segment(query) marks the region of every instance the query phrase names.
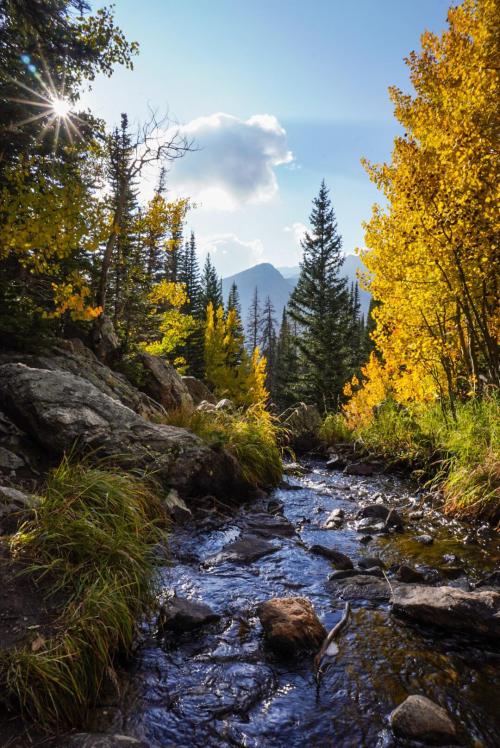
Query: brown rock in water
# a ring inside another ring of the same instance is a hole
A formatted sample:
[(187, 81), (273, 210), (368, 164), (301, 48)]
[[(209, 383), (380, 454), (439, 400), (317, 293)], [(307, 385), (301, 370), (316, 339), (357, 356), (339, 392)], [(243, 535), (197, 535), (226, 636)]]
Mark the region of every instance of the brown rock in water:
[(290, 598), (276, 598), (268, 600), (260, 605), (257, 612), (264, 630), (265, 636), (270, 648), (278, 654), (289, 656), (295, 655), (302, 650), (315, 651), (319, 649), (327, 634), (326, 630), (319, 620), (310, 601), (301, 597), (292, 597)]
[(175, 597), (164, 605), (161, 609), (158, 621), (159, 628), (181, 633), (199, 628), (210, 623), (218, 621), (221, 618), (206, 604), (181, 597)]
[(323, 556), (332, 562), (332, 563), (337, 569), (342, 570), (352, 569), (354, 566), (352, 560), (346, 555), (333, 549), (318, 544), (314, 544), (309, 549), (312, 553)]
[(424, 624), (429, 624), (464, 633), (500, 638), (500, 593), (492, 589), (468, 591), (449, 586), (429, 587), (418, 585), (399, 585), (394, 591), (392, 602), (392, 612), (406, 616)]
[(448, 745), (452, 742), (457, 745), (457, 732), (454, 724), (445, 710), (424, 696), (416, 695), (411, 695), (399, 706), (392, 712), (389, 718), (392, 730), (396, 736), (433, 745)]

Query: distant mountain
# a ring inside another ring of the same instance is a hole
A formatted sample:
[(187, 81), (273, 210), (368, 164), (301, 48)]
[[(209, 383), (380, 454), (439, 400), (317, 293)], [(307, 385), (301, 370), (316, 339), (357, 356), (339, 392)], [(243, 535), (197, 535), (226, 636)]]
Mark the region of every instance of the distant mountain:
[[(223, 279), (222, 283), (224, 299), (226, 302), (232, 282), (236, 282), (240, 297), (243, 321), (245, 325), (253, 296), (255, 287), (257, 287), (260, 301), (262, 305), (266, 297), (270, 297), (275, 308), (278, 322), (280, 322), (283, 309), (286, 305), (290, 295), (297, 282), (300, 270), (299, 266), (277, 268), (269, 263), (261, 263), (248, 269)], [(344, 264), (345, 274), (350, 282), (356, 281), (356, 269), (364, 269), (360, 260), (356, 255), (347, 255)], [(364, 291), (360, 291), (360, 297), (362, 312), (366, 318), (370, 300), (370, 294)]]

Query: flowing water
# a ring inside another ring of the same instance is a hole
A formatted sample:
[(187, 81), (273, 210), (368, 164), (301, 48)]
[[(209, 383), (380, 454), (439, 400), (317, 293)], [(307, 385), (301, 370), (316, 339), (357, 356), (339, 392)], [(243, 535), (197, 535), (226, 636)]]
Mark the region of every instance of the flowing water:
[[(309, 598), (328, 631), (341, 617), (345, 603), (327, 582), (334, 568), (326, 558), (312, 554), (306, 547), (316, 543), (342, 551), (356, 561), (365, 556), (379, 556), (388, 569), (398, 561), (443, 570), (442, 574), (458, 578), (441, 583), (467, 587), (499, 563), (499, 546), (491, 530), (447, 521), (426, 505), (425, 519), (408, 522), (408, 512), (419, 508), (424, 500), (409, 483), (394, 476), (348, 477), (314, 463), (305, 477), (286, 479), (295, 490), (276, 490), (271, 498), (238, 510), (233, 515), (197, 517), (174, 533), (171, 540), (171, 564), (161, 570), (164, 589), (209, 604), (222, 620), (196, 632), (174, 635), (151, 631), (137, 654), (121, 704), (104, 708), (100, 716), (111, 730), (141, 737), (149, 746), (234, 746), (290, 748), (308, 746), (375, 746), (380, 748), (398, 745), (388, 727), (388, 714), (410, 694), (424, 694), (446, 708), (460, 727), (462, 744), (477, 747), (500, 746), (500, 653), (491, 643), (450, 636), (391, 616), (387, 600), (353, 600), (350, 621), (338, 639), (339, 651), (317, 688), (311, 655), (282, 662), (266, 649), (255, 607), (268, 598), (297, 595)], [(204, 563), (241, 534), (255, 512), (278, 507), (277, 501), (283, 504), (282, 514), (296, 527), (294, 536), (270, 538), (277, 550), (251, 564)], [(353, 520), (360, 503), (377, 500), (398, 507), (407, 525), (403, 534), (376, 535), (365, 546)], [(340, 529), (322, 529), (327, 516), (336, 507), (345, 510), (345, 521)], [(427, 532), (434, 536), (434, 545), (424, 546), (414, 540), (416, 535)]]

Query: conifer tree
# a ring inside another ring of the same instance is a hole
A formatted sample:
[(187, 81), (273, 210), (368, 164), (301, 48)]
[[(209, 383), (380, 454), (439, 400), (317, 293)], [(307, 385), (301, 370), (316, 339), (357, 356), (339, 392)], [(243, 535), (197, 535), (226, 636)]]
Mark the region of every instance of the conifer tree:
[(201, 284), (199, 268), (196, 249), (196, 242), (194, 232), (191, 232), (189, 241), (185, 245), (184, 251), (179, 268), (179, 282), (184, 283), (186, 292), (189, 300), (185, 310), (196, 318), (201, 318), (203, 311), (201, 300)]
[(215, 268), (212, 263), (210, 255), (208, 253), (203, 269), (201, 279), (201, 291), (200, 298), (204, 316), (205, 316), (208, 305), (211, 303), (215, 309), (223, 305), (223, 298), (222, 294), (221, 283), (219, 279)]
[(252, 352), (257, 346), (259, 342), (260, 317), (261, 311), (257, 286), (255, 286), (251, 304), (248, 312), (246, 333), (247, 331), (247, 346), (249, 351)]
[(276, 347), (276, 356), (275, 369), (273, 398), (280, 410), (284, 410), (297, 402), (296, 387), (298, 372), (298, 352), (296, 344), (296, 340), (286, 309), (283, 312), (281, 325)]
[(234, 310), (236, 317), (236, 332), (239, 338), (244, 339), (244, 333), (241, 321), (241, 305), (237, 285), (233, 280), (230, 290), (226, 307), (227, 313)]
[(260, 349), (266, 360), (267, 375), (266, 384), (267, 389), (273, 394), (275, 389), (274, 385), (276, 361), (277, 336), (276, 332), (277, 322), (275, 316), (275, 309), (269, 296), (267, 296), (265, 301), (260, 324)]
[(312, 232), (306, 234), (302, 242), (304, 252), (299, 280), (290, 298), (289, 307), (290, 316), (297, 322), (299, 328), (298, 345), (300, 353), (300, 366), (298, 392), (301, 398), (317, 404), (322, 410), (337, 406), (348, 371), (349, 364), (347, 351), (349, 296), (346, 287), (347, 281), (341, 274), (343, 259), (341, 251), (342, 242), (337, 226), (327, 187), (323, 180), (318, 195), (313, 202), (313, 207), (310, 217)]

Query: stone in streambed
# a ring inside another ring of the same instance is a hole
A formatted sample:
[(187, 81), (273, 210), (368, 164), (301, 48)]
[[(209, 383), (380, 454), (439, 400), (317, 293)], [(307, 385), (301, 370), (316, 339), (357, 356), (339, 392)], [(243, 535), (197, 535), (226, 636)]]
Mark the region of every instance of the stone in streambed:
[(346, 466), (344, 470), (344, 474), (348, 475), (357, 476), (371, 476), (375, 471), (375, 466), (368, 463), (359, 462), (357, 463), (352, 463)]
[(160, 629), (174, 631), (180, 633), (194, 630), (208, 624), (219, 620), (220, 616), (213, 611), (209, 606), (203, 603), (176, 596), (166, 604), (162, 606), (158, 620), (158, 625)]
[(500, 587), (500, 571), (494, 571), (489, 574), (477, 583), (476, 587), (478, 588), (486, 586), (491, 587)]
[(278, 550), (278, 547), (264, 539), (255, 535), (245, 535), (227, 545), (218, 553), (204, 562), (204, 565), (215, 565), (227, 561), (240, 564), (249, 564), (261, 558)]
[(267, 643), (274, 652), (281, 655), (292, 656), (303, 650), (314, 651), (319, 649), (327, 634), (326, 630), (319, 620), (310, 601), (306, 598), (298, 597), (274, 598), (259, 605), (257, 612), (263, 628)]
[(327, 589), (337, 598), (350, 601), (355, 600), (370, 600), (376, 602), (385, 602), (389, 601), (391, 594), (389, 587), (385, 579), (379, 579), (373, 574), (381, 573), (379, 568), (375, 570), (370, 570), (370, 574), (361, 572), (351, 578), (341, 579), (335, 579), (327, 582)]
[(394, 591), (392, 602), (392, 613), (403, 615), (420, 623), (438, 626), (452, 631), (500, 639), (500, 593), (491, 589), (468, 591), (449, 586), (433, 587), (426, 587), (418, 585), (399, 585)]
[(292, 537), (296, 531), (294, 525), (288, 521), (285, 517), (274, 515), (268, 512), (256, 512), (245, 517), (245, 525), (252, 534), (259, 535), (267, 538), (279, 536), (284, 537)]
[(311, 545), (308, 550), (316, 555), (320, 555), (331, 561), (334, 566), (341, 570), (350, 569), (354, 567), (352, 560), (346, 555), (334, 549), (329, 548), (319, 544)]
[(423, 545), (432, 545), (433, 543), (433, 538), (431, 535), (425, 534), (421, 534), (414, 539), (419, 543)]
[(452, 741), (456, 746), (457, 736), (456, 727), (445, 710), (424, 696), (416, 695), (411, 695), (391, 713), (389, 719), (392, 730), (397, 737), (418, 741), (430, 745), (449, 745)]
[(376, 557), (367, 557), (361, 558), (358, 562), (358, 567), (361, 569), (367, 569), (375, 567), (384, 568), (384, 563), (380, 558)]
[(396, 579), (401, 582), (406, 583), (419, 583), (423, 584), (427, 581), (425, 575), (421, 572), (405, 564), (401, 564), (396, 571)]
[(330, 470), (343, 470), (347, 465), (346, 460), (340, 456), (336, 454), (332, 454), (329, 459), (326, 463), (326, 468)]
[(384, 578), (381, 569), (377, 567), (371, 567), (373, 568), (366, 569), (362, 571), (355, 569), (342, 570), (336, 571), (328, 576), (329, 581), (338, 581), (354, 577), (361, 575), (366, 576), (371, 576), (380, 578)]
[(283, 463), (283, 474), (290, 476), (296, 476), (300, 477), (306, 475), (308, 471), (303, 466), (296, 462), (289, 463)]

